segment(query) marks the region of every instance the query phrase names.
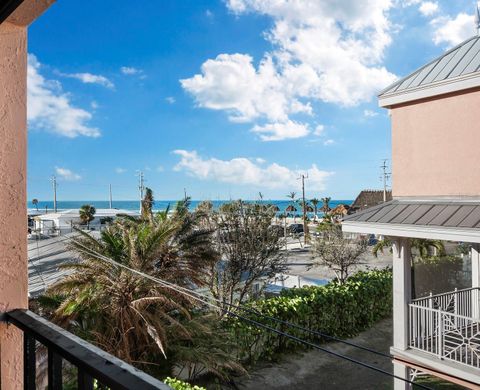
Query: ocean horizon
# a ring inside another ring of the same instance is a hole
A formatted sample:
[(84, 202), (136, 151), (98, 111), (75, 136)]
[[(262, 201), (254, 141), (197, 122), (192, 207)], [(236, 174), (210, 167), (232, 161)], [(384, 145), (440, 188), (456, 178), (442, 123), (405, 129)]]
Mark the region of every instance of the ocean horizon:
[[(98, 209), (105, 209), (109, 208), (109, 201), (101, 200), (81, 200), (77, 201), (57, 201), (57, 210), (79, 209), (83, 205), (88, 204), (93, 206)], [(127, 210), (139, 210), (140, 206), (140, 200), (113, 200), (112, 203), (113, 208)], [(36, 210), (38, 206), (38, 211), (49, 212), (53, 212), (53, 201), (39, 201), (37, 206), (33, 205), (31, 201), (27, 202), (27, 208), (30, 210)], [(288, 200), (264, 200), (260, 201), (256, 200), (243, 200), (246, 202), (260, 202), (277, 206), (282, 214), (285, 210), (292, 202)], [(168, 207), (173, 208), (178, 201), (179, 200), (156, 200), (153, 207), (153, 211), (160, 211), (164, 210)], [(331, 200), (329, 204), (331, 208), (333, 208), (340, 204), (351, 204), (354, 200)], [(232, 202), (234, 200), (211, 200), (212, 204), (215, 209), (226, 203)], [(191, 200), (190, 209), (193, 210), (204, 200)], [(298, 207), (298, 213), (302, 213), (300, 207)], [(322, 204), (320, 203), (318, 207), (320, 208)]]

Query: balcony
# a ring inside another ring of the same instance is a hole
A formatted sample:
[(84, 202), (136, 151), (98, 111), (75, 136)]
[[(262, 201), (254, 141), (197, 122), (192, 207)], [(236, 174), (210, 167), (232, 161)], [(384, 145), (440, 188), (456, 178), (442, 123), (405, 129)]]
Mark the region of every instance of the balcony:
[(471, 368), (480, 369), (480, 288), (470, 288), (456, 291), (430, 296), (413, 300), (409, 305), (409, 349), (420, 351), (441, 360), (453, 362)]
[(32, 390), (37, 388), (37, 382), (42, 379), (37, 377), (37, 355), (41, 361), (37, 348), (41, 344), (46, 348), (48, 368), (47, 370), (48, 390), (55, 390), (63, 388), (64, 371), (65, 367), (64, 361), (75, 367), (77, 372), (77, 388), (83, 390), (91, 390), (95, 388), (110, 389), (171, 389), (167, 385), (113, 356), (27, 310), (14, 310), (5, 314), (7, 323), (16, 327), (23, 332), (24, 346), (23, 360), (24, 364), (24, 389)]

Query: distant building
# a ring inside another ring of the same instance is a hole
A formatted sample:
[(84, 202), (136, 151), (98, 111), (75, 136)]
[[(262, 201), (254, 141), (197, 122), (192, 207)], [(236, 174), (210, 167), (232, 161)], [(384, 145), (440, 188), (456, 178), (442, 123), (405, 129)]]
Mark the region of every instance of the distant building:
[[(362, 190), (350, 207), (348, 213), (350, 214), (367, 209), (374, 206), (384, 203), (384, 190)], [(386, 201), (392, 201), (392, 191), (387, 189), (386, 194)]]
[[(39, 215), (33, 217), (33, 229), (37, 232), (46, 235), (64, 234), (72, 231), (73, 226), (82, 227), (78, 209), (69, 209), (54, 213), (50, 213)], [(91, 230), (100, 230), (109, 220), (117, 218), (118, 215), (139, 216), (140, 214), (136, 211), (117, 209), (97, 209), (93, 220), (89, 224)]]

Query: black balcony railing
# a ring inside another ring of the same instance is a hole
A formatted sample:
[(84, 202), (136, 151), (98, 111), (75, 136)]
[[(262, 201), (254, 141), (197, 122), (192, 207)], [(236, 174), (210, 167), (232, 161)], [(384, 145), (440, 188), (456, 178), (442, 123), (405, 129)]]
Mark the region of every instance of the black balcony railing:
[(39, 316), (27, 310), (14, 310), (5, 314), (7, 322), (22, 330), (24, 335), (24, 389), (32, 390), (36, 388), (36, 348), (37, 342), (45, 346), (48, 352), (48, 390), (62, 390), (64, 377), (62, 360), (66, 360), (77, 368), (77, 377), (78, 389), (93, 389), (95, 380), (97, 388), (148, 390), (153, 389), (159, 389), (166, 390), (171, 388), (167, 385), (117, 358), (107, 353)]

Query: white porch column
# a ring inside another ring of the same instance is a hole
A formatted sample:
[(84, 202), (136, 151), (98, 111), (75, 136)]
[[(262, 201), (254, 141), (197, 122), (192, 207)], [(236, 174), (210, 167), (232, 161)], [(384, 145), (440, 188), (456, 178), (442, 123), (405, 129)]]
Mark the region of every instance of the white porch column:
[[(480, 288), (480, 245), (477, 243), (473, 243), (471, 250), (471, 270), (472, 284), (472, 288)], [(480, 293), (478, 290), (472, 292), (472, 316), (475, 318), (480, 318)]]
[[(409, 240), (405, 238), (395, 238), (393, 246), (393, 348), (400, 350), (407, 350), (409, 341), (409, 329), (408, 306), (411, 300), (411, 292), (412, 288), (411, 275), (411, 253)], [(410, 370), (403, 365), (398, 363), (394, 363), (394, 374), (405, 379), (410, 379)], [(410, 389), (410, 385), (399, 379), (394, 379), (394, 390), (405, 390)]]

